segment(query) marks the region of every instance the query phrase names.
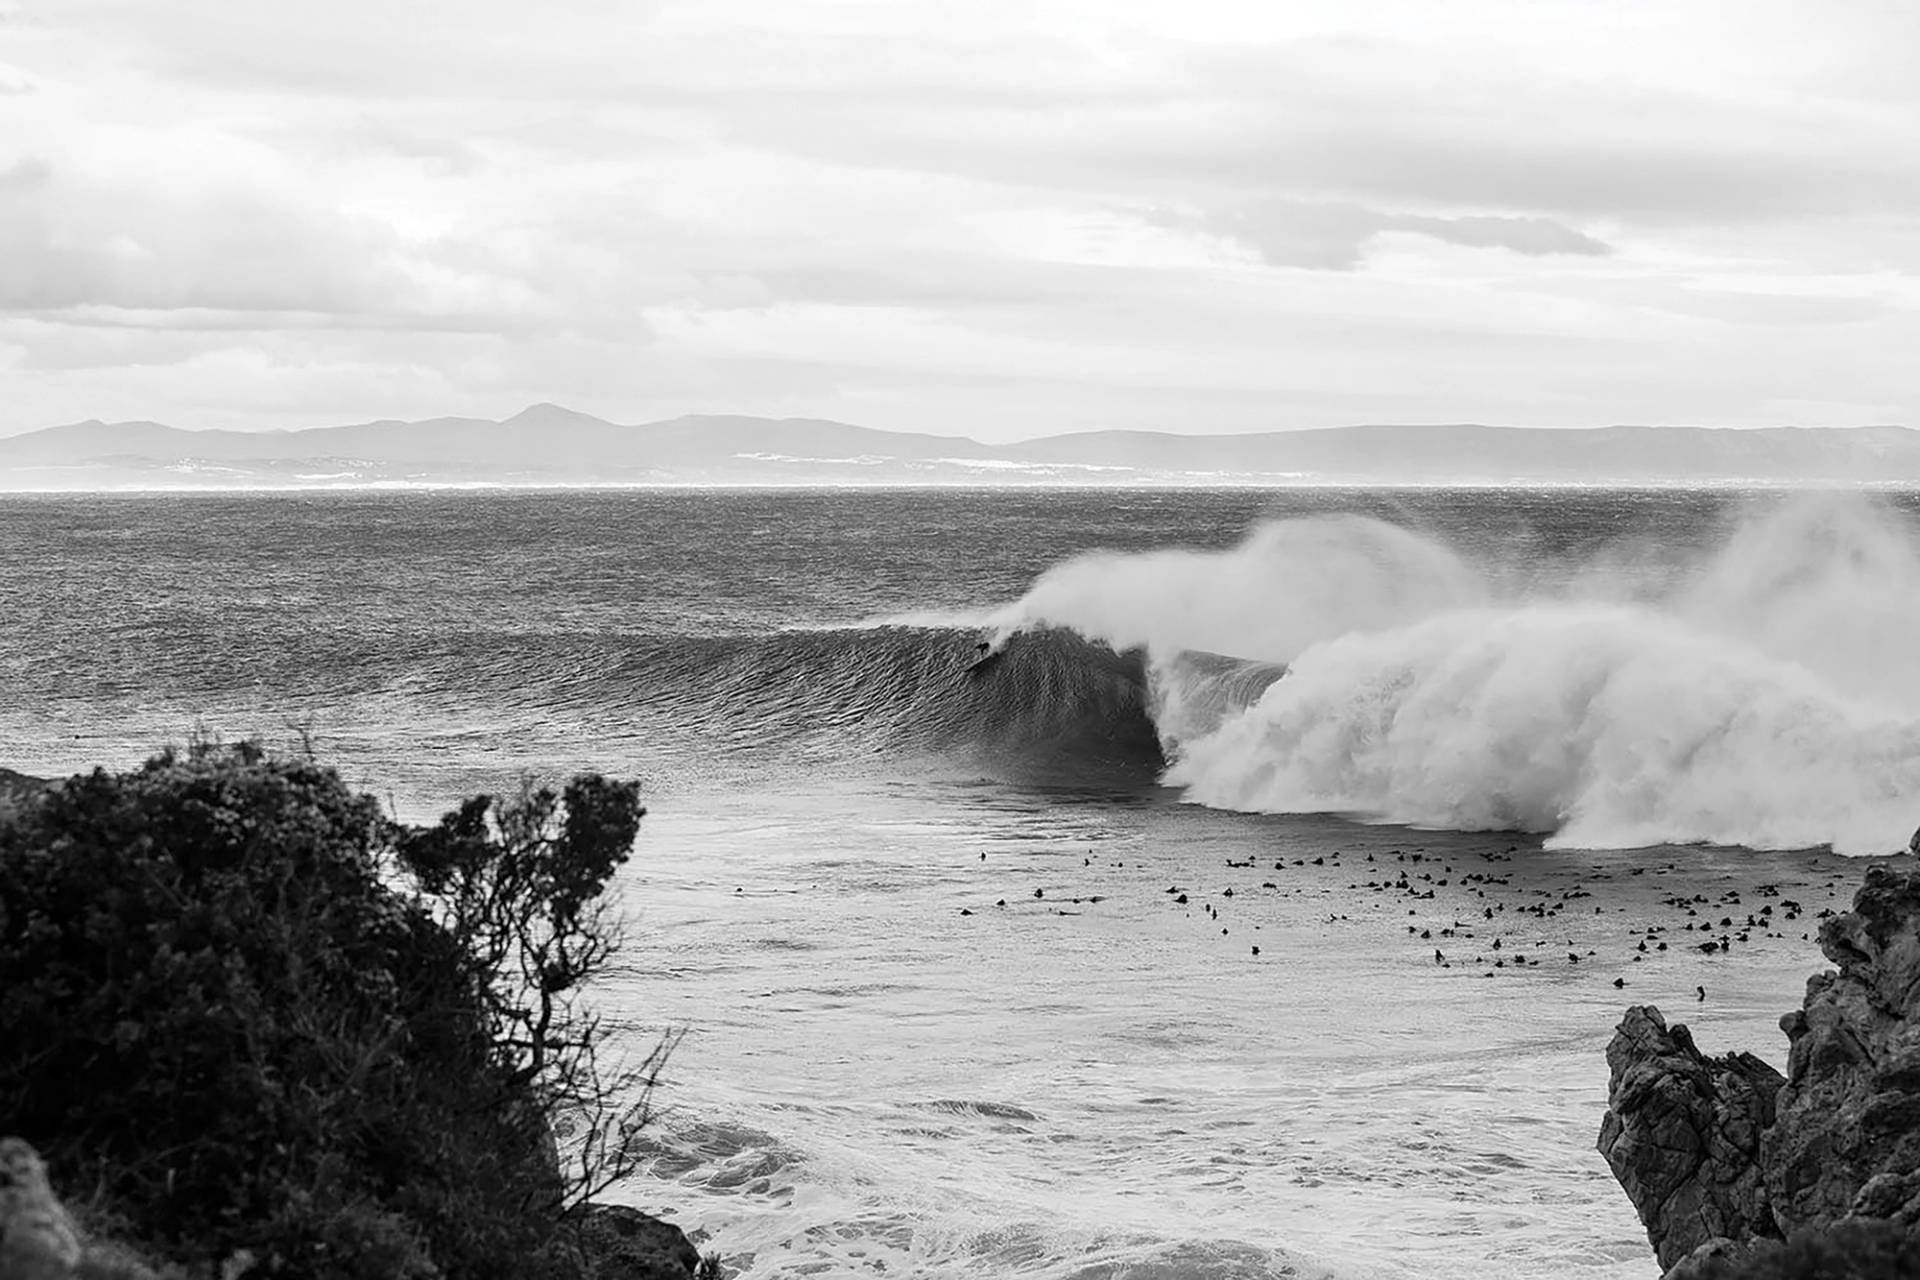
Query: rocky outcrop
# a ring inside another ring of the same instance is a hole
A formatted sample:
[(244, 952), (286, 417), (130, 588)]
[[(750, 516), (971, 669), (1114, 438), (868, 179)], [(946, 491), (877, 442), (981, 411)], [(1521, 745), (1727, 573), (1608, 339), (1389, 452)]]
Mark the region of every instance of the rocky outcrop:
[(1878, 867), (1871, 870), (1851, 912), (1827, 920), (1820, 932), (1821, 949), (1840, 969), (1810, 979), (1804, 1009), (1781, 1020), (1791, 1043), (1787, 1084), (1780, 1097), (1779, 1124), (1767, 1135), (1765, 1159), (1776, 1219), (1786, 1233), (1850, 1216), (1892, 1219), (1911, 1226), (1920, 1215), (1920, 873), (1899, 874)]
[(1681, 1024), (1669, 1029), (1656, 1008), (1630, 1008), (1607, 1051), (1612, 1083), (1598, 1146), (1639, 1213), (1662, 1265), (1673, 1276), (1709, 1274), (1709, 1260), (1766, 1252), (1763, 1241), (1809, 1238), (1842, 1224), (1883, 1223), (1900, 1234), (1920, 1237), (1920, 873), (1871, 867), (1852, 909), (1821, 926), (1820, 947), (1839, 968), (1811, 978), (1803, 1008), (1781, 1019), (1790, 1044), (1786, 1077), (1746, 1053), (1705, 1058)]
[(154, 1273), (130, 1253), (112, 1244), (87, 1241), (49, 1184), (44, 1164), (34, 1147), (17, 1137), (0, 1139), (0, 1280), (155, 1280)]
[(1748, 1053), (1709, 1059), (1697, 1050), (1685, 1025), (1667, 1026), (1657, 1008), (1631, 1007), (1607, 1052), (1613, 1084), (1598, 1146), (1650, 1232), (1661, 1266), (1669, 1267), (1711, 1240), (1765, 1238), (1777, 1235), (1760, 1164), (1762, 1135), (1774, 1122), (1781, 1074)]
[(596, 1204), (586, 1206), (577, 1234), (589, 1264), (589, 1272), (599, 1280), (691, 1280), (701, 1262), (698, 1252), (681, 1228), (631, 1207)]
[(51, 1189), (42, 1160), (32, 1146), (19, 1138), (0, 1139), (0, 1276), (13, 1280), (66, 1280), (78, 1267), (82, 1252), (79, 1233), (71, 1217)]
[(1736, 1246), (1726, 1242), (1699, 1251), (1668, 1272), (1665, 1280), (1911, 1280), (1920, 1274), (1920, 1240), (1908, 1236), (1901, 1228), (1883, 1220), (1855, 1218), (1818, 1230), (1803, 1233), (1786, 1242), (1772, 1241)]

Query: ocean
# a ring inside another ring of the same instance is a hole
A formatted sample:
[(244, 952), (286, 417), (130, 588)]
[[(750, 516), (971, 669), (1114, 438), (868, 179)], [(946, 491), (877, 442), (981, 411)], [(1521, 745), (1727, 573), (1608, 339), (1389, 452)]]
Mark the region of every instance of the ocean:
[(638, 1050), (669, 1026), (683, 1031), (642, 1144), (647, 1171), (611, 1194), (676, 1218), (741, 1276), (1015, 1276), (1049, 1280), (1239, 1280), (1256, 1277), (1653, 1277), (1658, 1271), (1633, 1212), (1592, 1147), (1606, 1101), (1605, 1042), (1627, 1003), (1654, 1003), (1692, 1025), (1704, 1049), (1785, 1058), (1777, 1021), (1822, 962), (1811, 939), (1821, 913), (1846, 905), (1862, 858), (1902, 851), (1920, 811), (1920, 505), (1913, 495), (1656, 490), (645, 490), (0, 495), (0, 766), (43, 775), (133, 764), (198, 732), (312, 750), (406, 818), (429, 820), (467, 794), (587, 770), (643, 779), (650, 813), (620, 888), (631, 939), (600, 1001)]

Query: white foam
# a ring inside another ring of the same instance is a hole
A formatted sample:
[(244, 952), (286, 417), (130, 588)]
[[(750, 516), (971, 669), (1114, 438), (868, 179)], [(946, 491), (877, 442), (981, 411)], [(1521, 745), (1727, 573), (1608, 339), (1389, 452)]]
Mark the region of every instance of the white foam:
[[(1621, 546), (1596, 561), (1519, 573), (1489, 557), (1473, 562), (1431, 538), (1358, 516), (1269, 522), (1231, 551), (1085, 557), (1052, 570), (999, 619), (1003, 626), (1066, 625), (1117, 647), (1144, 647), (1152, 654), (1158, 724), (1174, 762), (1166, 778), (1199, 804), (1264, 812), (1349, 811), (1423, 826), (1546, 831), (1554, 844), (1589, 848), (1702, 841), (1773, 849), (1830, 843), (1842, 852), (1881, 853), (1903, 848), (1920, 811), (1920, 546), (1893, 510), (1864, 496), (1827, 494), (1773, 507), (1738, 524), (1714, 552), (1691, 563), (1652, 545)], [(1194, 648), (1289, 664), (1292, 671), (1240, 711), (1218, 706), (1218, 673), (1197, 675), (1174, 656)]]
[(1122, 649), (1142, 647), (1157, 651), (1199, 650), (1283, 662), (1312, 643), (1354, 630), (1414, 621), (1441, 609), (1481, 602), (1488, 591), (1483, 577), (1447, 547), (1407, 530), (1362, 516), (1338, 516), (1268, 522), (1256, 527), (1240, 545), (1227, 553), (1177, 549), (1138, 554), (1101, 553), (1075, 558), (1045, 572), (1022, 599), (990, 620), (1007, 631), (1062, 625)]

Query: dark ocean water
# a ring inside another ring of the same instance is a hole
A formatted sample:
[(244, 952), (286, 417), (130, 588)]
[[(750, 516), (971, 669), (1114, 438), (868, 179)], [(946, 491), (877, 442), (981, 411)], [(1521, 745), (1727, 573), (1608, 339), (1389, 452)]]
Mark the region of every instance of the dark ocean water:
[[(411, 817), (428, 817), (472, 791), (586, 768), (645, 779), (652, 811), (628, 885), (636, 939), (615, 1002), (640, 1043), (667, 1021), (687, 1028), (651, 1175), (622, 1193), (679, 1215), (751, 1275), (1018, 1275), (1073, 1280), (1163, 1277), (1651, 1275), (1638, 1226), (1592, 1150), (1620, 973), (1643, 999), (1677, 1000), (1708, 980), (1717, 996), (1698, 1023), (1760, 1049), (1815, 956), (1796, 938), (1769, 939), (1712, 971), (1696, 956), (1633, 969), (1631, 867), (1713, 888), (1753, 874), (1836, 893), (1816, 845), (1865, 854), (1901, 848), (1920, 809), (1920, 506), (1907, 496), (1551, 491), (659, 491), (0, 496), (0, 765), (42, 774), (128, 764), (195, 731), (299, 740)], [(1442, 929), (1482, 903), (1369, 898), (1358, 861), (1419, 852), (1594, 893), (1596, 913), (1508, 943), (1591, 953), (1580, 969), (1537, 973), (1437, 965), (1408, 925)]]

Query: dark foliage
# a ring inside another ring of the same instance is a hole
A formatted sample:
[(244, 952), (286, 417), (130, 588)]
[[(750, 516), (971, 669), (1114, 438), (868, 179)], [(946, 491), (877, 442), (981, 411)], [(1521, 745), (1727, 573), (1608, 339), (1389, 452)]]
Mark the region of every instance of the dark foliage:
[[(533, 790), (506, 804), (478, 797), (431, 829), (400, 828), (328, 769), (243, 746), (164, 754), (133, 774), (77, 776), (32, 805), (0, 810), (0, 1124), (45, 1152), (57, 1180), (113, 1215), (155, 1254), (201, 1266), (249, 1249), (267, 1273), (319, 1277), (562, 1277), (575, 1270), (556, 1225), (583, 1198), (621, 1172), (622, 1135), (643, 1118), (647, 1086), (667, 1047), (664, 1041), (635, 1073), (602, 1072), (603, 1028), (576, 1000), (618, 943), (602, 894), (632, 844), (643, 812), (635, 786), (582, 775), (560, 795)], [(575, 1136), (557, 1144), (556, 1123)]]
[(0, 805), (24, 802), (36, 797), (45, 790), (46, 784), (43, 780), (0, 767)]

